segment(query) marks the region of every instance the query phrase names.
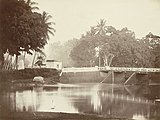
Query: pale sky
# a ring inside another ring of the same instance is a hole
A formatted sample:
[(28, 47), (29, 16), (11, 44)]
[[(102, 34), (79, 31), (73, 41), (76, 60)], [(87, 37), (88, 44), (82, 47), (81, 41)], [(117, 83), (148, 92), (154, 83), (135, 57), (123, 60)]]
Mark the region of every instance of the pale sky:
[(137, 38), (141, 38), (143, 37), (150, 32), (154, 33), (152, 34), (160, 35), (160, 0), (35, 0), (38, 4), (39, 7), (41, 11), (45, 11), (51, 15), (52, 15), (53, 19), (50, 20), (53, 21), (57, 24), (55, 26), (56, 32), (54, 37), (51, 37), (51, 41), (59, 41), (63, 42), (74, 38), (78, 38), (83, 34), (90, 30), (90, 26), (91, 26), (97, 25), (97, 22), (101, 19), (105, 19), (107, 23), (107, 25), (115, 27), (117, 29), (121, 29), (125, 27), (135, 32)]

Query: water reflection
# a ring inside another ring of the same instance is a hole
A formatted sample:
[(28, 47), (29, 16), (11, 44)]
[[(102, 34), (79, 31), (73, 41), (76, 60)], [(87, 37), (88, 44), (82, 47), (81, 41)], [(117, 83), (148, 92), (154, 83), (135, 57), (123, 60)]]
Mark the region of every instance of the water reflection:
[(143, 116), (144, 115), (134, 114), (132, 118), (132, 119), (137, 120), (149, 120)]
[(94, 109), (92, 109), (96, 112), (101, 112), (102, 110), (102, 105), (100, 96), (99, 91), (100, 86), (99, 85), (95, 85), (92, 89), (91, 92), (92, 90), (91, 97), (91, 105), (92, 105)]
[(103, 115), (107, 117), (132, 118), (138, 120), (147, 120), (150, 118), (154, 118), (159, 117), (160, 110), (159, 106), (155, 101), (150, 99), (150, 92), (147, 97), (145, 92), (139, 91), (144, 87), (134, 86), (125, 87), (120, 85), (97, 84), (79, 84), (77, 85), (64, 85), (66, 86), (61, 85), (49, 87), (36, 87), (30, 88), (26, 90), (18, 90), (10, 91), (6, 90), (1, 92), (1, 97), (0, 95), (1, 103), (0, 112), (5, 114), (7, 110), (7, 112), (11, 111), (22, 112), (20, 111), (27, 112), (35, 111), (50, 112), (56, 112), (77, 113), (83, 113), (98, 114)]

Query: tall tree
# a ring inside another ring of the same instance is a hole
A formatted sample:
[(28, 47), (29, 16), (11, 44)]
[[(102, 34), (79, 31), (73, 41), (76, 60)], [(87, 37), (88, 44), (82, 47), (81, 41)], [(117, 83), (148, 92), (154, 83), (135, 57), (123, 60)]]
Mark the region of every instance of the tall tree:
[(1, 53), (5, 53), (7, 51), (10, 53), (8, 54), (14, 55), (14, 53), (17, 57), (22, 53), (19, 51), (25, 51), (28, 53), (32, 54), (32, 51), (38, 51), (42, 48), (47, 44), (47, 40), (49, 39), (48, 35), (49, 33), (53, 34), (55, 30), (53, 32), (49, 31), (51, 30), (51, 23), (47, 23), (48, 18), (44, 19), (45, 18), (44, 15), (37, 12), (33, 12), (32, 10), (32, 6), (30, 5), (34, 4), (29, 0), (27, 2), (23, 0), (1, 0), (2, 5), (0, 12), (0, 24), (1, 26), (0, 31), (2, 34), (1, 40), (0, 40), (3, 45), (1, 52)]
[(107, 32), (106, 20), (102, 19), (101, 18), (99, 23), (98, 21), (98, 23), (94, 28), (95, 33), (94, 36), (95, 34), (98, 38), (98, 58), (99, 60), (98, 61), (99, 65), (97, 66), (101, 67), (101, 66), (102, 62), (101, 64), (102, 58), (101, 60), (102, 53), (100, 48), (101, 44), (101, 40), (100, 40), (102, 36), (105, 36)]
[(3, 53), (1, 51), (1, 55), (7, 51), (12, 55), (17, 54), (15, 55), (19, 55), (19, 53), (18, 51), (20, 47), (18, 44), (19, 44), (19, 39), (16, 37), (20, 35), (20, 34), (18, 30), (19, 28), (18, 24), (19, 20), (19, 17), (26, 13), (31, 8), (24, 2), (26, 1), (20, 0), (21, 1), (15, 0), (1, 0), (0, 21), (0, 26), (1, 24), (0, 31), (2, 36), (1, 37), (1, 43), (2, 47), (1, 48), (3, 52)]

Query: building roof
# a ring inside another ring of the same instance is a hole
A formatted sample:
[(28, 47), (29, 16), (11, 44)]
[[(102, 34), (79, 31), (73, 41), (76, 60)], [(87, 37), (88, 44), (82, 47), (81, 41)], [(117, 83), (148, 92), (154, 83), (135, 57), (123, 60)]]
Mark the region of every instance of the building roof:
[(61, 61), (53, 60), (46, 60), (46, 62), (59, 62)]

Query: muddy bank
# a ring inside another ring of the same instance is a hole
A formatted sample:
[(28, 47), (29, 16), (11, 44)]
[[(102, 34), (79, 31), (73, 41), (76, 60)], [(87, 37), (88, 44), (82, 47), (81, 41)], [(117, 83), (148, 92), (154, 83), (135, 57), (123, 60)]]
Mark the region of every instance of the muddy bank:
[(87, 114), (83, 114), (67, 113), (55, 113), (51, 112), (53, 113), (49, 112), (12, 112), (8, 115), (2, 116), (2, 120), (131, 120), (133, 119), (121, 118), (111, 118), (106, 116), (105, 118), (105, 116), (93, 115)]

